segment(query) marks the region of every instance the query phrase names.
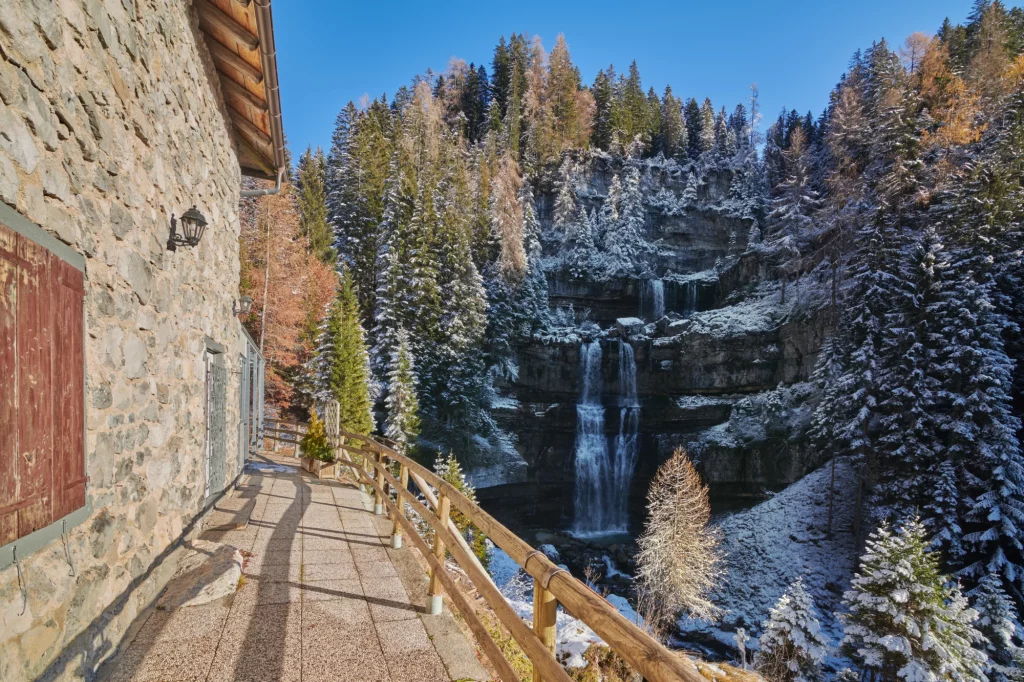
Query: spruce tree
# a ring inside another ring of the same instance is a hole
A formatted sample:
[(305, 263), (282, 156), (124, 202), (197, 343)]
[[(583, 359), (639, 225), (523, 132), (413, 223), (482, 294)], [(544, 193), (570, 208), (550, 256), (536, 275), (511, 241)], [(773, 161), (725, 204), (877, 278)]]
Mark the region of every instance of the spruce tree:
[(317, 354), (312, 362), (315, 375), (316, 398), (320, 400), (333, 399), (339, 403), (341, 428), (350, 432), (367, 435), (374, 430), (368, 353), (366, 348), (364, 331), (360, 322), (358, 303), (351, 278), (347, 268), (343, 268), (337, 297), (332, 304), (318, 344)]
[(404, 329), (400, 329), (397, 336), (397, 346), (389, 364), (387, 378), (387, 395), (385, 402), (387, 413), (385, 424), (384, 435), (396, 443), (398, 452), (408, 455), (420, 432), (419, 407), (417, 395), (417, 382), (414, 363), (409, 345), (408, 336)]
[(684, 112), (684, 117), (686, 128), (688, 133), (687, 152), (687, 156), (692, 159), (697, 159), (701, 152), (701, 145), (700, 141), (702, 132), (702, 123), (701, 108), (696, 99), (691, 97), (687, 102)]
[(563, 261), (571, 277), (579, 279), (585, 278), (592, 274), (595, 261), (596, 251), (592, 218), (583, 207), (579, 207), (575, 219), (568, 225), (562, 247), (562, 255)]
[(685, 159), (688, 145), (688, 132), (682, 110), (682, 103), (673, 94), (670, 86), (666, 86), (661, 102), (661, 113), (660, 118), (661, 130), (659, 151), (663, 153), (666, 158)]
[(786, 590), (770, 611), (768, 620), (763, 623), (764, 631), (759, 640), (759, 649), (755, 656), (755, 666), (762, 675), (775, 682), (810, 682), (821, 678), (821, 666), (827, 653), (828, 643), (821, 629), (819, 618), (812, 598), (803, 587), (802, 579), (797, 578)]
[[(604, 70), (598, 72), (591, 89), (595, 104), (594, 122), (592, 130), (591, 141), (594, 147), (607, 152), (611, 148), (613, 133), (614, 84)], [(613, 68), (609, 66), (609, 72), (614, 73)]]
[(870, 535), (857, 573), (843, 599), (848, 612), (842, 616), (845, 632), (841, 651), (861, 669), (862, 677), (880, 682), (895, 682), (899, 680), (949, 680), (959, 682), (985, 682), (986, 678), (987, 656), (973, 647), (983, 640), (975, 625), (978, 613), (969, 608), (958, 587), (947, 585), (948, 579), (939, 570), (939, 557), (927, 550), (926, 530), (915, 518), (906, 522), (893, 534), (885, 524)]
[(715, 134), (716, 124), (714, 108), (709, 98), (706, 97), (700, 109), (700, 125), (698, 135), (698, 146), (697, 150), (698, 156), (711, 154), (714, 150), (715, 146)]
[(298, 167), (298, 199), (301, 230), (308, 240), (309, 250), (317, 258), (326, 263), (333, 262), (335, 255), (332, 248), (333, 236), (327, 222), (327, 209), (325, 185), (326, 160), (322, 151), (318, 146), (315, 152), (309, 147), (301, 157)]
[(982, 643), (990, 661), (989, 682), (1021, 682), (1024, 678), (1024, 651), (1019, 644), (1020, 624), (1016, 606), (1003, 589), (1001, 577), (991, 574), (982, 578), (975, 592), (974, 608), (980, 616), (975, 624), (984, 639)]
[(608, 260), (608, 267), (612, 273), (627, 274), (641, 274), (650, 267), (647, 257), (653, 252), (653, 248), (646, 238), (645, 216), (646, 212), (640, 181), (639, 170), (632, 165), (626, 168), (618, 219), (614, 225), (604, 233), (604, 245)]

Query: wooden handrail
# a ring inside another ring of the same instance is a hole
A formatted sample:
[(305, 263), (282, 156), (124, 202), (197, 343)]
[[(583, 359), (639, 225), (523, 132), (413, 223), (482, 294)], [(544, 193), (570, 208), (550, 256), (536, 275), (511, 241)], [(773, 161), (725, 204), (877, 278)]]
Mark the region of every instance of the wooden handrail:
[[(348, 443), (338, 446), (338, 452), (347, 464), (361, 472), (365, 483), (371, 486), (405, 528), (409, 521), (399, 512), (403, 497), (413, 502), (413, 507), (441, 538), (448, 550), (532, 661), (542, 680), (565, 680), (569, 678), (550, 650), (551, 624), (544, 621), (539, 628), (542, 641), (511, 608), (472, 554), (465, 542), (458, 542), (459, 533), (442, 523), (390, 474), (384, 460), (392, 460), (407, 468), (411, 477), (425, 493), (432, 486), (499, 547), (544, 588), (534, 592), (544, 611), (550, 613), (550, 595), (572, 615), (586, 624), (649, 682), (666, 682), (680, 680), (687, 682), (704, 682), (691, 661), (672, 652), (623, 616), (603, 598), (582, 582), (574, 578), (497, 521), (453, 486), (425, 467), (371, 437), (340, 430), (345, 440), (357, 440), (362, 448)], [(358, 453), (369, 466), (366, 470), (343, 456), (347, 452)], [(436, 572), (432, 551), (413, 541)], [(393, 502), (385, 489), (385, 482), (396, 494), (398, 505)], [(438, 577), (451, 594), (451, 590), (442, 577)], [(458, 599), (453, 599), (457, 608), (462, 611)], [(485, 646), (489, 659), (492, 652)]]

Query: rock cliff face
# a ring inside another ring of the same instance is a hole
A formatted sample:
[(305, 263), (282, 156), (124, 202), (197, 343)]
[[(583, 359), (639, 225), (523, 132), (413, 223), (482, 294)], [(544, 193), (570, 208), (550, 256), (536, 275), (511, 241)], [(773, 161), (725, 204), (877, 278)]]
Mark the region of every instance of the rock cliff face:
[[(527, 498), (545, 514), (572, 515), (571, 495), (564, 495), (573, 483), (576, 406), (580, 389), (580, 343), (597, 337), (602, 347), (603, 402), (609, 415), (619, 402), (618, 374), (620, 341), (629, 341), (635, 354), (637, 394), (641, 405), (639, 460), (632, 485), (631, 506), (640, 511), (650, 477), (675, 446), (684, 445), (699, 462), (715, 497), (756, 494), (764, 488), (781, 488), (820, 463), (801, 441), (815, 393), (807, 382), (831, 327), (826, 284), (813, 274), (789, 281), (784, 294), (771, 249), (747, 245), (753, 218), (743, 216), (729, 195), (733, 174), (726, 170), (701, 175), (696, 202), (682, 207), (670, 203), (683, 192), (690, 172), (678, 166), (660, 167), (653, 163), (642, 168), (648, 239), (658, 245), (652, 269), (660, 278), (660, 311), (652, 303), (652, 282), (626, 276), (599, 282), (572, 278), (559, 266), (557, 238), (550, 236), (554, 189), (538, 195), (538, 213), (545, 232), (551, 309), (572, 307), (577, 323), (536, 339), (519, 348), (517, 380), (499, 388), (504, 397), (495, 407), (496, 420), (516, 438), (516, 448), (528, 464), (527, 483), (481, 490), (482, 500)], [(577, 197), (589, 209), (598, 210), (619, 167), (609, 158), (597, 158), (581, 169)], [(604, 422), (608, 437), (616, 435), (619, 420), (608, 417)]]

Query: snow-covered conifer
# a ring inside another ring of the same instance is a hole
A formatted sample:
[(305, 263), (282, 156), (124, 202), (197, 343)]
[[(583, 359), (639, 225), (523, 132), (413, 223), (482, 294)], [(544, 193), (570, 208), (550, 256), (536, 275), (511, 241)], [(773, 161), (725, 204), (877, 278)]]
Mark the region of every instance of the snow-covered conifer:
[(634, 166), (626, 169), (618, 222), (604, 234), (604, 246), (609, 258), (609, 267), (613, 272), (625, 274), (639, 274), (649, 267), (646, 257), (652, 252), (652, 247), (646, 238), (645, 218), (646, 212), (641, 188), (639, 171)]
[(978, 614), (971, 608), (957, 586), (948, 586), (948, 578), (940, 572), (938, 555), (927, 551), (926, 531), (919, 521), (911, 518), (894, 533), (884, 524), (870, 535), (857, 573), (843, 599), (848, 612), (842, 615), (845, 632), (841, 650), (868, 678), (887, 682), (901, 680), (949, 680), (955, 682), (986, 682), (987, 655), (973, 647), (983, 639), (974, 624)]
[(392, 356), (388, 370), (387, 396), (385, 400), (387, 411), (385, 422), (385, 436), (395, 442), (399, 451), (403, 454), (408, 454), (420, 431), (419, 408), (414, 361), (410, 350), (408, 336), (404, 329), (399, 329), (396, 348)]
[(790, 585), (770, 611), (768, 620), (763, 623), (764, 631), (759, 640), (759, 649), (755, 657), (755, 665), (759, 672), (772, 682), (810, 682), (820, 678), (822, 664), (826, 655), (828, 643), (822, 632), (817, 612), (812, 598), (803, 587), (802, 579), (798, 579)]
[(1016, 607), (1003, 589), (1002, 580), (998, 575), (988, 574), (979, 582), (974, 601), (974, 608), (980, 615), (975, 625), (984, 638), (983, 645), (988, 655), (991, 666), (989, 674), (990, 682), (1021, 682), (1024, 678), (1024, 668), (1020, 667), (1024, 653), (1018, 642), (1020, 629)]
[(688, 175), (686, 184), (680, 200), (683, 205), (690, 206), (696, 205), (698, 198), (698, 182), (695, 174), (691, 171)]

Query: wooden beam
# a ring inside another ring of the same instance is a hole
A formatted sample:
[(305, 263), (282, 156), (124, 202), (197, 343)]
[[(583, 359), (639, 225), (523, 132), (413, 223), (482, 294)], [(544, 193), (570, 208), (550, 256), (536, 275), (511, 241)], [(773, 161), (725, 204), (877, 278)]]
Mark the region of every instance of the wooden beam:
[(196, 5), (199, 15), (201, 29), (209, 35), (213, 36), (215, 30), (219, 30), (232, 38), (248, 50), (255, 51), (260, 45), (259, 37), (253, 34), (227, 14), (207, 0), (197, 0)]
[(267, 102), (252, 93), (246, 88), (239, 84), (229, 77), (221, 78), (221, 83), (226, 92), (238, 97), (246, 102), (261, 113), (267, 113), (269, 109)]
[(242, 7), (247, 8), (251, 5), (251, 0), (234, 0), (235, 3)]
[(238, 55), (211, 36), (211, 39), (207, 42), (209, 49), (220, 72), (226, 75), (223, 69), (219, 67), (223, 64), (235, 69), (244, 76), (257, 83), (262, 83), (263, 79), (263, 74), (261, 70), (253, 66)]
[(260, 144), (268, 146), (272, 144), (271, 138), (243, 115), (233, 109), (229, 109), (229, 113), (235, 125), (240, 131), (249, 136), (251, 140)]

